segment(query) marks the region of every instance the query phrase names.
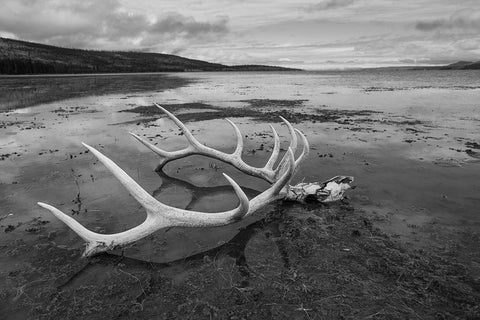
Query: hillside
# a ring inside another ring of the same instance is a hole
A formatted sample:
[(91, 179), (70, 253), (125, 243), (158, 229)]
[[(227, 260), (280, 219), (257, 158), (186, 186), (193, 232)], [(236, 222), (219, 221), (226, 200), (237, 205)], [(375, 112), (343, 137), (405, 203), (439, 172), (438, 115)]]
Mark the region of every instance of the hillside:
[(0, 74), (44, 74), (99, 73), (148, 72), (174, 72), (197, 71), (278, 71), (295, 70), (278, 67), (253, 65), (243, 66), (230, 66), (185, 58), (176, 55), (153, 53), (137, 52), (103, 51), (72, 49), (9, 39), (0, 37)]
[(480, 61), (475, 62), (465, 61), (461, 61), (442, 67), (442, 69), (465, 70), (480, 69)]

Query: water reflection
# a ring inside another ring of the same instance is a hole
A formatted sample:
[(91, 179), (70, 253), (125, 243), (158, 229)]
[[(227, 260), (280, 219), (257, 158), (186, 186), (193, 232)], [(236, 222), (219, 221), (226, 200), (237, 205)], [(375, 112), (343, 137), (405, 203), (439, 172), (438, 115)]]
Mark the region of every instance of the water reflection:
[[(144, 260), (123, 255), (123, 252), (113, 253), (103, 253), (86, 262), (79, 270), (69, 276), (67, 280), (57, 286), (58, 290), (65, 288), (83, 284), (88, 277), (97, 273), (99, 269), (122, 266), (122, 270), (127, 271), (131, 269), (149, 271), (162, 271), (162, 275), (168, 274), (168, 269), (174, 268), (189, 269), (210, 261), (231, 258), (235, 261), (238, 273), (241, 277), (238, 286), (245, 287), (249, 285), (249, 278), (256, 272), (249, 266), (245, 251), (250, 241), (258, 234), (263, 234), (275, 244), (280, 255), (285, 270), (289, 270), (291, 266), (286, 247), (285, 240), (282, 236), (280, 230), (281, 220), (289, 206), (279, 206), (272, 208), (266, 212), (266, 217), (251, 223), (237, 230), (237, 234), (233, 238), (219, 246), (188, 256), (169, 262), (157, 262), (150, 260)], [(162, 190), (171, 186), (183, 187), (188, 190), (194, 195), (186, 208), (191, 208), (197, 206), (197, 202), (201, 201), (204, 195), (214, 195), (232, 193), (231, 186), (201, 187), (175, 177), (170, 176), (160, 170), (158, 174), (163, 181), (162, 186), (153, 192), (153, 196), (158, 196)], [(251, 198), (259, 194), (259, 191), (248, 188), (243, 188), (244, 192)]]
[[(187, 269), (212, 260), (214, 259), (218, 260), (226, 257), (230, 257), (234, 259), (239, 273), (243, 278), (240, 285), (247, 286), (252, 271), (248, 264), (245, 252), (246, 247), (251, 239), (260, 232), (273, 234), (278, 237), (280, 234), (278, 227), (278, 219), (264, 218), (241, 229), (236, 236), (226, 243), (218, 247), (167, 263), (148, 261), (111, 253), (103, 253), (88, 261), (84, 265), (79, 271), (70, 276), (68, 280), (56, 287), (60, 290), (67, 287), (71, 287), (76, 285), (76, 279), (86, 277), (90, 273), (95, 274), (99, 267), (108, 267), (108, 268), (121, 266), (124, 270), (135, 269), (142, 269), (146, 271), (159, 271), (176, 266)], [(288, 255), (284, 259), (286, 268), (290, 267)], [(286, 254), (286, 251), (279, 248), (279, 253)], [(81, 285), (84, 279), (77, 284)]]
[[(166, 189), (173, 186), (178, 188), (182, 188), (192, 195), (189, 203), (185, 207), (186, 210), (191, 210), (197, 207), (199, 202), (206, 196), (218, 198), (217, 195), (224, 196), (222, 195), (229, 194), (234, 195), (231, 186), (219, 186), (207, 187), (197, 186), (190, 182), (171, 176), (161, 170), (156, 172), (162, 180), (162, 185), (153, 192), (153, 196), (158, 197)], [(245, 187), (241, 188), (250, 199), (256, 196), (260, 193), (259, 191), (251, 188)], [(215, 206), (222, 207), (218, 202)], [(227, 205), (231, 207), (231, 204)]]
[(125, 74), (105, 75), (51, 76), (7, 77), (0, 77), (0, 111), (26, 107), (56, 101), (72, 98), (98, 95), (115, 94), (124, 94), (148, 91), (156, 91), (170, 89), (185, 85), (190, 82), (190, 80), (165, 74), (152, 73), (154, 74)]

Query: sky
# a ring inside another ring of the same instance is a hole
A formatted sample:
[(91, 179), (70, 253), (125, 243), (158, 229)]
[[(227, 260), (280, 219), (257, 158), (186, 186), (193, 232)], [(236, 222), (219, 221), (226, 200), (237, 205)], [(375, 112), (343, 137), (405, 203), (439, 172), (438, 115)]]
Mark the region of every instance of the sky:
[(71, 0), (0, 0), (0, 36), (66, 47), (88, 49), (142, 51), (174, 54), (190, 58), (231, 65), (252, 64), (274, 65), (314, 70), (321, 69), (413, 65), (432, 65), (452, 63), (461, 60), (480, 61), (480, 0), (267, 0)]

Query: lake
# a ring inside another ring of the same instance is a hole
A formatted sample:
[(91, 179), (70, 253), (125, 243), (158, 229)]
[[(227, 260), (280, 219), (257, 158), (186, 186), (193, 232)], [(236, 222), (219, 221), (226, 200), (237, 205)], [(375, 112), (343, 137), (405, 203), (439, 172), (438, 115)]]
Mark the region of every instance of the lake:
[[(185, 139), (171, 121), (158, 115), (128, 112), (135, 108), (157, 103), (188, 119), (187, 125), (198, 139), (212, 147), (233, 151), (236, 140), (228, 123), (215, 117), (219, 110), (228, 110), (245, 137), (245, 161), (258, 166), (265, 163), (273, 146), (269, 127), (260, 115), (274, 116), (284, 114), (306, 135), (311, 145), (311, 153), (293, 181), (323, 181), (337, 175), (355, 176), (355, 189), (348, 191), (348, 204), (358, 212), (370, 218), (382, 230), (415, 249), (439, 245), (444, 241), (466, 241), (480, 229), (480, 71), (408, 70), (373, 70), (315, 72), (248, 72), (0, 77), (0, 244), (7, 253), (0, 260), (0, 285), (11, 286), (15, 281), (5, 275), (17, 272), (19, 265), (32, 264), (30, 250), (74, 250), (76, 254), (82, 247), (82, 240), (48, 212), (36, 205), (38, 201), (50, 204), (69, 214), (89, 228), (98, 232), (118, 232), (140, 224), (144, 218), (143, 210), (118, 182), (80, 143), (85, 142), (97, 148), (117, 163), (149, 192), (168, 205), (202, 211), (216, 212), (236, 207), (236, 197), (222, 176), (222, 172), (229, 174), (252, 196), (269, 186), (263, 181), (247, 176), (234, 168), (212, 159), (195, 156), (172, 162), (160, 173), (154, 172), (159, 158), (127, 133), (133, 132), (168, 150), (175, 150), (186, 146)], [(176, 261), (228, 243), (244, 227), (252, 225), (275, 207), (270, 206), (257, 215), (239, 223), (219, 228), (195, 229), (177, 228), (160, 231), (123, 251), (127, 257), (161, 263)], [(273, 120), (280, 134), (283, 149), (288, 145), (288, 131), (278, 121)], [(50, 281), (49, 275), (30, 275), (27, 281)]]

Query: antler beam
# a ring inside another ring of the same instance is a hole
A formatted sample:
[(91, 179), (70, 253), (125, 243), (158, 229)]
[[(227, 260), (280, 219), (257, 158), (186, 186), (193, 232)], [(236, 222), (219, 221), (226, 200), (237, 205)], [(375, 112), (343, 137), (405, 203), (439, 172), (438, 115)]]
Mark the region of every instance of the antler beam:
[[(145, 190), (113, 161), (94, 148), (86, 144), (82, 144), (106, 166), (129, 192), (146, 210), (146, 218), (144, 222), (133, 228), (119, 233), (109, 234), (100, 234), (87, 229), (77, 221), (53, 206), (40, 202), (38, 204), (52, 213), (81, 237), (87, 243), (84, 253), (86, 257), (127, 245), (145, 237), (160, 229), (171, 227), (208, 227), (225, 225), (236, 222), (257, 211), (271, 202), (282, 199), (301, 201), (314, 190), (313, 195), (326, 202), (338, 200), (343, 196), (343, 192), (350, 187), (351, 177), (336, 177), (324, 183), (302, 184), (291, 187), (289, 183), (300, 165), (309, 152), (309, 145), (305, 136), (285, 119), (281, 118), (286, 125), (291, 135), (290, 146), (276, 168), (275, 164), (278, 160), (280, 149), (279, 135), (271, 125), (274, 139), (274, 145), (272, 154), (264, 167), (259, 168), (248, 165), (242, 160), (243, 142), (241, 133), (237, 126), (231, 121), (227, 120), (233, 127), (237, 140), (237, 147), (233, 153), (228, 154), (203, 145), (195, 138), (185, 125), (172, 114), (163, 108), (157, 105), (182, 131), (189, 142), (189, 146), (181, 150), (168, 152), (160, 149), (132, 133), (135, 138), (161, 157), (160, 167), (171, 161), (195, 154), (207, 156), (229, 163), (247, 174), (261, 178), (271, 183), (270, 187), (257, 196), (250, 200), (235, 181), (225, 174), (225, 178), (232, 186), (239, 200), (237, 208), (227, 211), (216, 213), (209, 213), (185, 210), (165, 205), (157, 200)], [(297, 147), (297, 134), (301, 138), (303, 149), (299, 157), (295, 159), (294, 153)]]
[[(190, 144), (184, 149), (173, 151), (166, 151), (157, 147), (144, 139), (135, 134), (130, 132), (131, 135), (155, 153), (159, 155), (161, 159), (156, 171), (160, 170), (169, 162), (193, 155), (201, 155), (217, 159), (230, 164), (243, 172), (253, 176), (261, 178), (272, 184), (276, 181), (287, 166), (286, 161), (287, 155), (285, 155), (276, 169), (273, 168), (278, 159), (280, 151), (280, 142), (278, 134), (273, 126), (270, 124), (274, 139), (274, 145), (272, 154), (263, 168), (254, 167), (246, 163), (242, 160), (243, 144), (242, 134), (237, 126), (231, 121), (226, 119), (233, 128), (237, 139), (237, 145), (233, 153), (229, 154), (217, 150), (204, 145), (195, 138), (191, 132), (180, 120), (167, 110), (157, 104), (154, 104), (164, 113), (179, 127)], [(291, 136), (290, 149), (295, 153), (298, 143), (297, 134), (301, 137), (303, 145), (303, 149), (302, 153), (296, 161), (295, 165), (297, 166), (309, 155), (309, 145), (307, 139), (300, 131), (296, 129), (284, 118), (280, 117), (287, 127)]]

